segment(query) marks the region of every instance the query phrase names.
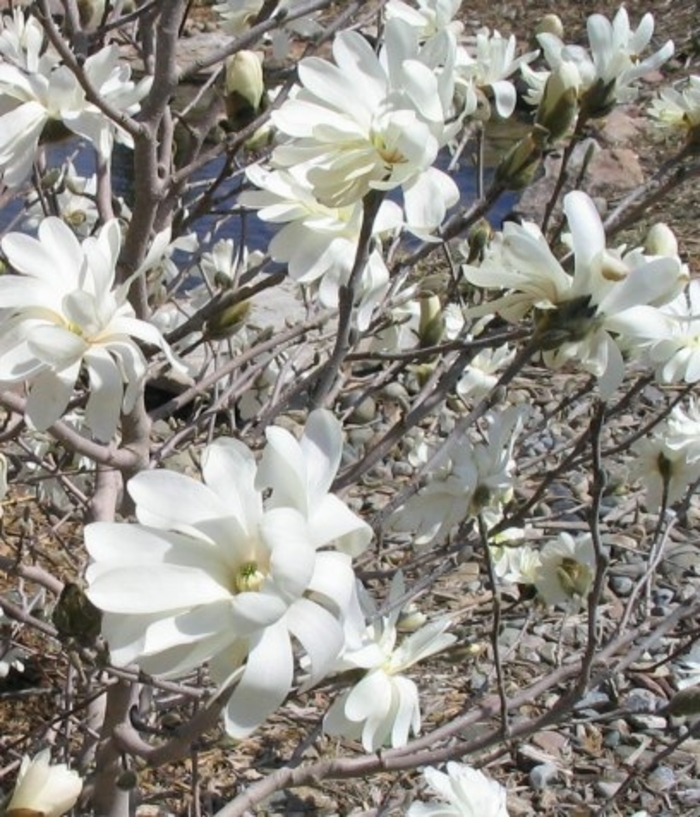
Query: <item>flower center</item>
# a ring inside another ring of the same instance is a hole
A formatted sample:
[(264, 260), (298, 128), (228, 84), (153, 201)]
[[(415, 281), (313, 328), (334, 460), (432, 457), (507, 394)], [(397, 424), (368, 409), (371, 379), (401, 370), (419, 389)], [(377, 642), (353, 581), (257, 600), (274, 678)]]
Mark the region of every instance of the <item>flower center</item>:
[(562, 587), (568, 596), (573, 597), (584, 597), (587, 593), (590, 582), (590, 572), (588, 568), (574, 558), (564, 557), (556, 570), (557, 576)]
[(392, 147), (388, 145), (385, 139), (381, 134), (376, 133), (372, 135), (372, 143), (384, 162), (388, 165), (400, 164), (408, 162), (406, 158), (396, 147)]
[(265, 579), (265, 574), (259, 569), (257, 561), (249, 561), (241, 565), (236, 573), (234, 580), (234, 587), (236, 592), (258, 592), (260, 589)]

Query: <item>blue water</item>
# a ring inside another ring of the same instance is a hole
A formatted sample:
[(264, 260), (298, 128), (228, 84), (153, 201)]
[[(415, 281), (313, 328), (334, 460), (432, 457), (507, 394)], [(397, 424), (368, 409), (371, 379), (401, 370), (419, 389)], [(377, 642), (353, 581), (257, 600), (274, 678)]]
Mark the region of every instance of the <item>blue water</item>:
[[(192, 223), (187, 232), (194, 230), (201, 241), (232, 237), (237, 247), (244, 244), (251, 250), (266, 250), (268, 243), (279, 227), (260, 220), (255, 213), (240, 211), (235, 205), (244, 177), (241, 172), (224, 181), (217, 191), (212, 209)], [(47, 162), (49, 168), (59, 167), (71, 157), (78, 175), (89, 176), (96, 171), (94, 150), (76, 140), (51, 147), (48, 151)], [(130, 204), (133, 199), (133, 175), (130, 150), (117, 145), (115, 149), (112, 168), (114, 193)], [(462, 194), (461, 205), (468, 205), (476, 199), (476, 174), (470, 162), (462, 161), (452, 174)], [(504, 218), (513, 208), (517, 201), (517, 194), (507, 193), (500, 198), (488, 217), (494, 227), (498, 228)], [(222, 156), (194, 174), (191, 181), (198, 192), (204, 189), (204, 183), (217, 177), (225, 163)], [(0, 211), (0, 230), (5, 230), (10, 224), (15, 230), (23, 205), (21, 198), (11, 202)], [(437, 167), (446, 170), (451, 158), (445, 150), (438, 160)], [(487, 189), (493, 175), (493, 168), (485, 168), (484, 184)], [(191, 205), (197, 198), (191, 193), (184, 202), (186, 206)], [(416, 246), (417, 240), (406, 237), (406, 247)], [(400, 200), (400, 191), (392, 191), (390, 198)]]

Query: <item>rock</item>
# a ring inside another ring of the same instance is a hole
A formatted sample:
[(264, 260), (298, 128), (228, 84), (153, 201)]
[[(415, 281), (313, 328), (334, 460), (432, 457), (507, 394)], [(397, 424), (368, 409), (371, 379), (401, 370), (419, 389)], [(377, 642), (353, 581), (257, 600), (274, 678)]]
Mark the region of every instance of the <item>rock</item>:
[(548, 730), (533, 735), (532, 741), (534, 744), (552, 756), (560, 755), (562, 750), (567, 746), (569, 742), (567, 737), (561, 733)]
[(529, 780), (532, 788), (539, 791), (545, 788), (558, 777), (559, 771), (555, 764), (548, 762), (536, 766), (529, 772)]
[(630, 722), (635, 728), (647, 731), (658, 731), (665, 730), (667, 725), (666, 718), (660, 716), (641, 714), (634, 714), (629, 717)]
[(631, 690), (624, 702), (624, 705), (628, 712), (635, 713), (650, 713), (654, 712), (658, 709), (662, 702), (652, 691), (642, 687), (638, 687)]
[(608, 799), (612, 798), (615, 795), (621, 784), (620, 782), (608, 781), (597, 781), (595, 784), (595, 789), (597, 793)]
[(655, 791), (659, 792), (666, 791), (674, 786), (676, 782), (675, 774), (672, 768), (664, 765), (660, 765), (646, 776), (646, 785)]
[(626, 597), (630, 595), (634, 587), (634, 583), (632, 579), (626, 576), (622, 576), (612, 575), (609, 580), (609, 584), (611, 589), (617, 596)]

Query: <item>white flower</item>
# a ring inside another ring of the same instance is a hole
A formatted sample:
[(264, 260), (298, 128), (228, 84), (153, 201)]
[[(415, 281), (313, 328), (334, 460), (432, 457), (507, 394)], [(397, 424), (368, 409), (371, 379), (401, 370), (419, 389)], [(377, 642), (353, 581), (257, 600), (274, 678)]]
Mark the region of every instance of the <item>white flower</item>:
[[(410, 731), (417, 735), (420, 730), (421, 720), (418, 692), (415, 682), (401, 674), (416, 663), (446, 648), (455, 642), (456, 637), (445, 632), (451, 623), (448, 617), (433, 621), (404, 638), (397, 648), (396, 641), (398, 636), (397, 623), (402, 609), (397, 606), (386, 616), (378, 618), (369, 598), (364, 594), (363, 599), (368, 614), (374, 618), (365, 631), (359, 644), (344, 653), (338, 669), (363, 669), (368, 670), (360, 681), (336, 699), (324, 719), (324, 731), (331, 735), (341, 735), (350, 739), (361, 738), (365, 751), (374, 752), (387, 743), (395, 747), (406, 745)], [(390, 605), (404, 594), (403, 574), (399, 571), (395, 575), (388, 600)]]
[[(303, 647), (311, 667), (309, 683), (314, 685), (334, 664), (344, 643), (343, 615), (353, 596), (354, 576), (348, 555), (323, 549), (341, 535), (336, 525), (310, 511), (307, 519), (296, 507), (269, 507), (256, 485), (257, 469), (253, 454), (241, 441), (220, 438), (205, 450), (202, 462), (203, 483), (167, 470), (145, 471), (129, 481), (128, 489), (136, 504), (137, 525), (96, 523), (86, 528), (86, 546), (94, 561), (87, 571), (89, 599), (104, 612), (103, 631), (113, 660), (118, 666), (136, 662), (150, 674), (180, 675), (209, 661), (211, 676), (218, 685), (238, 681), (224, 711), (228, 734), (238, 738), (250, 733), (283, 702), (292, 687), (294, 671), (293, 639)], [(327, 473), (335, 455), (311, 430), (308, 435), (319, 448), (306, 447), (307, 477)], [(273, 493), (299, 499), (297, 476), (288, 469), (274, 477)], [(312, 429), (335, 422), (316, 413), (311, 421)]]
[(681, 381), (692, 383), (700, 381), (700, 282), (697, 279), (690, 281), (686, 290), (669, 303), (657, 310), (642, 307), (631, 313), (635, 318), (633, 326), (628, 329), (628, 334), (633, 337), (637, 343), (644, 347), (649, 361), (656, 371), (657, 379), (663, 383), (677, 383)]
[(534, 223), (518, 224), (507, 222), (502, 235), (493, 241), (481, 266), (464, 266), (463, 271), (469, 281), (478, 286), (511, 290), (506, 294), (471, 313), (497, 312), (510, 321), (518, 320), (531, 309), (535, 309), (535, 322), (546, 364), (557, 368), (571, 361), (599, 378), (599, 388), (604, 397), (610, 396), (624, 378), (624, 361), (616, 340), (620, 333), (631, 333), (638, 322), (633, 307), (650, 304), (666, 295), (683, 272), (679, 259), (663, 256), (648, 258), (639, 252), (623, 257), (607, 249), (604, 230), (598, 211), (588, 195), (580, 191), (573, 191), (564, 197), (564, 209), (569, 225), (574, 256), (574, 275), (569, 274), (553, 254), (540, 230)]
[[(83, 90), (72, 71), (67, 66), (41, 63), (33, 70), (24, 70), (16, 65), (0, 64), (0, 168), (5, 185), (15, 188), (24, 181), (31, 171), (40, 138), (49, 124), (59, 124), (92, 142), (99, 154), (105, 157), (110, 154), (114, 139), (131, 146), (131, 137), (97, 108), (86, 100)], [(150, 88), (152, 77), (145, 77), (137, 86), (130, 80), (131, 68), (125, 63), (120, 63), (119, 49), (115, 44), (104, 48), (86, 59), (83, 70), (105, 102), (120, 111), (131, 114), (139, 109), (139, 102)]]
[(667, 445), (673, 450), (685, 449), (687, 458), (692, 461), (700, 459), (700, 402), (691, 398), (687, 408), (680, 404), (674, 407), (667, 421), (664, 435)]
[(470, 516), (486, 512), (499, 513), (502, 503), (508, 499), (512, 490), (514, 463), (512, 455), (515, 438), (522, 425), (522, 412), (512, 407), (490, 418), (491, 424), (487, 442), (472, 443), (465, 437), (443, 455), (443, 460), (431, 475), (428, 484), (398, 509), (392, 518), (392, 527), (397, 530), (411, 531), (415, 545), (423, 545), (446, 537), (454, 527)]
[(423, 773), (430, 787), (442, 800), (438, 803), (430, 804), (414, 802), (407, 812), (407, 817), (508, 817), (506, 802), (506, 789), (497, 782), (489, 778), (482, 772), (466, 765), (451, 762), (447, 764), (447, 774), (428, 766)]
[(29, 72), (37, 72), (41, 73), (49, 71), (60, 59), (57, 53), (52, 46), (44, 47), (44, 31), (41, 24), (37, 18), (18, 7), (14, 7), (11, 15), (6, 14), (0, 15), (0, 55), (3, 61)]
[[(346, 282), (354, 263), (362, 222), (362, 206), (360, 202), (342, 207), (328, 207), (318, 202), (307, 180), (294, 169), (269, 172), (256, 164), (247, 168), (247, 177), (260, 189), (243, 193), (239, 198), (240, 204), (258, 209), (258, 217), (265, 221), (284, 225), (271, 240), (268, 250), (273, 260), (287, 265), (290, 276), (299, 284), (317, 284), (321, 303), (328, 308), (337, 307), (339, 286)], [(374, 251), (360, 277), (358, 289), (358, 324), (361, 330), (368, 327), (372, 312), (388, 289), (389, 275), (380, 252)], [(402, 223), (401, 209), (394, 202), (386, 201), (381, 204), (372, 228), (372, 235), (377, 238), (397, 231)]]
[(372, 538), (372, 530), (337, 497), (329, 492), (341, 461), (343, 442), (342, 426), (331, 413), (326, 411), (315, 411), (310, 414), (302, 436), (299, 442), (288, 430), (273, 426), (266, 428), (267, 444), (258, 469), (256, 487), (261, 490), (272, 489), (268, 507), (292, 507), (299, 511), (307, 520), (312, 537), (320, 535), (323, 541), (313, 541), (315, 547), (332, 542), (339, 551), (356, 557), (367, 548)]
[[(595, 118), (606, 115), (615, 103), (632, 101), (636, 96), (635, 84), (638, 79), (658, 68), (673, 55), (673, 43), (669, 41), (655, 53), (645, 58), (640, 57), (650, 42), (655, 28), (652, 14), (645, 14), (635, 31), (630, 28), (628, 15), (623, 6), (611, 22), (601, 14), (593, 14), (588, 19), (587, 26), (590, 51), (581, 46), (565, 45), (559, 37), (551, 33), (540, 33), (537, 38), (543, 50), (546, 61), (554, 71), (563, 62), (571, 62), (576, 66), (580, 79), (578, 84), (580, 105), (586, 116)], [(548, 72), (533, 72), (523, 65), (523, 75), (532, 90), (530, 101), (539, 102), (546, 83)]]
[(511, 363), (515, 356), (515, 350), (505, 343), (499, 347), (485, 349), (476, 354), (465, 368), (462, 376), (456, 386), (456, 391), (463, 400), (468, 397), (475, 403), (485, 396), (494, 388), (498, 381), (499, 373)]
[(459, 35), (463, 29), (463, 23), (453, 20), (461, 5), (462, 0), (417, 0), (418, 9), (400, 0), (389, 0), (385, 7), (386, 19), (399, 18), (418, 30), (422, 40), (426, 40), (437, 35), (442, 31), (447, 30), (455, 36)]
[(494, 566), (494, 571), (497, 577), (505, 584), (516, 584), (531, 585), (535, 583), (535, 579), (541, 562), (539, 551), (527, 545), (522, 544), (518, 545), (511, 541), (504, 545), (490, 544)]
[(508, 79), (520, 66), (534, 59), (538, 52), (531, 52), (516, 58), (516, 39), (514, 35), (505, 38), (497, 31), (490, 33), (488, 29), (481, 29), (476, 36), (475, 54), (471, 56), (463, 47), (457, 51), (456, 74), (458, 83), (463, 85), (466, 96), (466, 112), (471, 113), (477, 108), (475, 89), (489, 89), (493, 95), (496, 109), (500, 117), (507, 118), (514, 112), (517, 95), (514, 84)]
[(38, 240), (20, 233), (10, 233), (1, 240), (2, 248), (10, 264), (20, 275), (7, 274), (0, 277), (0, 309), (7, 310), (0, 331), (0, 382), (13, 383), (28, 382), (30, 387), (26, 412), (35, 429), (43, 430), (59, 419), (66, 409), (84, 365), (90, 381), (85, 421), (98, 439), (109, 440), (115, 433), (120, 411), (128, 412), (133, 408), (146, 374), (146, 359), (133, 338), (158, 346), (168, 353), (167, 346), (158, 331), (151, 325), (135, 318), (124, 287), (113, 289), (116, 263), (121, 243), (119, 223), (113, 220), (104, 225), (96, 236), (85, 239), (81, 245), (67, 224), (51, 216), (40, 223)]
[(579, 535), (575, 538), (563, 531), (557, 539), (546, 544), (541, 550), (539, 566), (535, 572), (534, 583), (545, 604), (552, 605), (576, 606), (587, 597), (594, 577), (596, 565), (595, 552), (590, 534)]
[(441, 147), (446, 144), (459, 126), (445, 125), (451, 110), (454, 80), (448, 66), (453, 58), (454, 44), (445, 40), (444, 70), (438, 71), (432, 54), (429, 65), (421, 60), (416, 31), (399, 19), (391, 19), (386, 26), (384, 47), (378, 57), (366, 40), (357, 32), (338, 33), (333, 44), (334, 64), (316, 57), (303, 59), (297, 68), (302, 88), (271, 115), (278, 130), (291, 139), (274, 150), (273, 163), (281, 167), (294, 167), (308, 179), (318, 200), (329, 207), (342, 207), (355, 204), (373, 190), (389, 190), (402, 187), (407, 227), (421, 235), (439, 227), (448, 208), (457, 202), (460, 192), (452, 179), (432, 166)]
[(50, 765), (50, 749), (45, 749), (30, 759), (27, 755), (23, 759), (13, 794), (5, 813), (8, 817), (17, 817), (28, 814), (39, 814), (43, 817), (60, 817), (74, 806), (82, 789), (82, 780), (76, 772), (69, 770), (65, 764)]
[(700, 461), (697, 455), (698, 442), (694, 441), (689, 445), (678, 445), (679, 439), (677, 435), (668, 441), (662, 427), (656, 434), (636, 442), (632, 447), (635, 458), (631, 470), (632, 476), (641, 481), (646, 491), (646, 506), (650, 509), (661, 508), (664, 498), (664, 491), (668, 492), (666, 499), (668, 507), (683, 498), (689, 486), (700, 478)]
[(660, 125), (679, 130), (686, 131), (691, 141), (698, 137), (700, 125), (700, 76), (692, 75), (677, 86), (662, 89), (648, 108), (648, 112)]

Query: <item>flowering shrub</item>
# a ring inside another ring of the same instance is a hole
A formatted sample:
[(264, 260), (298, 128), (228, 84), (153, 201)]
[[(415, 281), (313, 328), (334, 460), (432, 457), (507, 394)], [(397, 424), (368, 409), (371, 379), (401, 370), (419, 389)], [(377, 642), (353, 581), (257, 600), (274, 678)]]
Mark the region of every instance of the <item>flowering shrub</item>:
[[(520, 747), (538, 732), (576, 728), (573, 746), (599, 758), (608, 747), (594, 733), (596, 695), (607, 696), (616, 718), (628, 712), (609, 688), (630, 688), (630, 666), (665, 700), (650, 717), (697, 714), (697, 596), (692, 559), (679, 580), (675, 546), (697, 521), (700, 474), (700, 408), (689, 392), (700, 379), (700, 285), (670, 224), (644, 222), (646, 209), (697, 174), (699, 77), (691, 74), (661, 89), (640, 81), (669, 63), (674, 44), (655, 41), (653, 15), (590, 15), (584, 41), (570, 41), (556, 15), (547, 15), (536, 33), (474, 29), (460, 0), (394, 0), (374, 5), (313, 0), (227, 0), (206, 8), (219, 34), (194, 56), (183, 38), (197, 3), (62, 3), (62, 16), (40, 0), (0, 12), (0, 252), (0, 505), (1, 535), (0, 691), (11, 696), (38, 663), (52, 712), (3, 735), (3, 775), (18, 766), (14, 792), (3, 801), (7, 815), (63, 815), (81, 798), (80, 813), (131, 817), (138, 803), (171, 788), (173, 769), (192, 782), (188, 802), (162, 808), (228, 817), (250, 813), (275, 792), (334, 779), (370, 781), (361, 808), (412, 815), (506, 815), (508, 799), (542, 779), (523, 772)], [(635, 99), (662, 138), (683, 142), (652, 178), (606, 211), (590, 184), (591, 133), (617, 106)], [(562, 158), (543, 207), (502, 216), (557, 155)], [(484, 167), (485, 144), (500, 121), (516, 136)], [(631, 774), (618, 790), (643, 805), (652, 784)], [(649, 774), (671, 750), (661, 740)], [(507, 775), (492, 762), (506, 754), (512, 759)], [(469, 193), (459, 163), (475, 177)], [(50, 765), (48, 743), (65, 763)]]

